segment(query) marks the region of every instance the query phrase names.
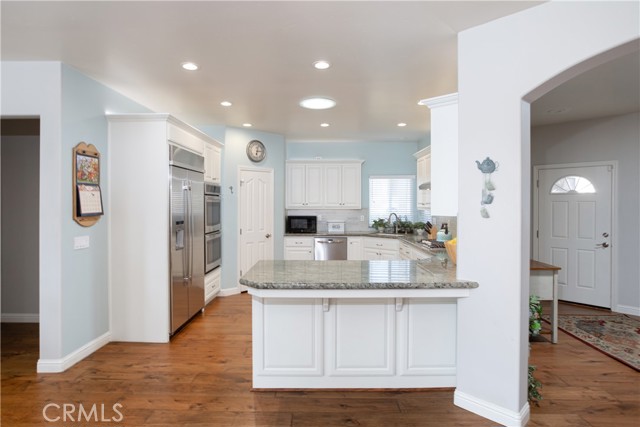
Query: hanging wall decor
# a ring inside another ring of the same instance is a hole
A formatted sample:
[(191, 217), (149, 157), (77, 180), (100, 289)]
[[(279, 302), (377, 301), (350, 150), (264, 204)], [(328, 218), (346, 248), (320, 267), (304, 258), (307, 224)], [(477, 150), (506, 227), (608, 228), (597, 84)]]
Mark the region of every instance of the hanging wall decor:
[(480, 213), (483, 218), (489, 218), (490, 215), (486, 205), (492, 204), (494, 197), (495, 185), (491, 180), (491, 174), (497, 170), (499, 165), (497, 161), (496, 163), (487, 156), (482, 162), (476, 160), (477, 167), (482, 173), (484, 177), (483, 182)]
[(100, 154), (94, 145), (81, 142), (73, 148), (73, 219), (80, 225), (86, 227), (92, 226), (98, 221), (103, 214), (103, 208), (100, 184)]

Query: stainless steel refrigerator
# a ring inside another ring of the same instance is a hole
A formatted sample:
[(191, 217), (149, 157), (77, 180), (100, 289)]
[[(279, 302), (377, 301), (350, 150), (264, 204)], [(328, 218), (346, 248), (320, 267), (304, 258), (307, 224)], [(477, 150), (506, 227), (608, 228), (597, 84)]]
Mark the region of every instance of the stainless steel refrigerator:
[(170, 329), (173, 334), (204, 307), (204, 158), (196, 154), (182, 148), (170, 145), (170, 242), (171, 246), (170, 265), (171, 322)]

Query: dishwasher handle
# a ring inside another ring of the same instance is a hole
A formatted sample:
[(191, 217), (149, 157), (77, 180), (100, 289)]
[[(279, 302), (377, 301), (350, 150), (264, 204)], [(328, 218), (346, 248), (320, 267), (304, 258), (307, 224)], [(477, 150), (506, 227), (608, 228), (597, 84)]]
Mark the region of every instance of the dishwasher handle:
[(315, 243), (326, 244), (341, 244), (345, 242), (345, 240), (343, 239), (329, 239), (325, 240), (316, 240)]

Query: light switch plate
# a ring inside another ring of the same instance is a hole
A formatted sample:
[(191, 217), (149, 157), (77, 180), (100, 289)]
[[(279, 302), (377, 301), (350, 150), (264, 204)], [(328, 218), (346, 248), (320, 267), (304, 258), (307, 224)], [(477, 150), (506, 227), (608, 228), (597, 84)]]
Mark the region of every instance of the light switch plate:
[(90, 236), (86, 235), (87, 236), (78, 236), (74, 237), (74, 250), (82, 249), (91, 247), (90, 246)]

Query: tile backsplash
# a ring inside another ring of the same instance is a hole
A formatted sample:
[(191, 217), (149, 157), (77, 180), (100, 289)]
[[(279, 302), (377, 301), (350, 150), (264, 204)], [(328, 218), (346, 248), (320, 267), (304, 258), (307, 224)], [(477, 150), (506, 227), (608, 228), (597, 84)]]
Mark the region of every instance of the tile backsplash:
[(349, 233), (354, 232), (363, 232), (370, 231), (368, 220), (368, 209), (362, 209), (346, 210), (342, 209), (336, 210), (319, 210), (315, 211), (305, 210), (298, 210), (292, 209), (286, 211), (286, 215), (315, 215), (318, 217), (317, 226), (317, 232), (322, 233), (327, 232), (328, 227), (327, 224), (328, 221), (345, 221), (345, 232)]
[(449, 232), (452, 233), (453, 237), (457, 237), (457, 217), (453, 216), (433, 216), (431, 222), (435, 228), (436, 227), (438, 231), (443, 223), (448, 223)]

